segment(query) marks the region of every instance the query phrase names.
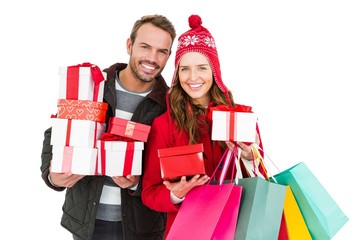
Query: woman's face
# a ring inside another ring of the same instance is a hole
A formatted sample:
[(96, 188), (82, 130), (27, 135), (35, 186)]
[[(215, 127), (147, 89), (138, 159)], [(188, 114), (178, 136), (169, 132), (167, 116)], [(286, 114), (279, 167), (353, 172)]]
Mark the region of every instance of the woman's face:
[(180, 85), (189, 96), (193, 99), (195, 103), (199, 104), (205, 107), (209, 104), (210, 100), (210, 95), (209, 91), (213, 83), (213, 74), (209, 62), (206, 57), (202, 54), (197, 52), (190, 52), (183, 55), (179, 63), (178, 73), (179, 77)]

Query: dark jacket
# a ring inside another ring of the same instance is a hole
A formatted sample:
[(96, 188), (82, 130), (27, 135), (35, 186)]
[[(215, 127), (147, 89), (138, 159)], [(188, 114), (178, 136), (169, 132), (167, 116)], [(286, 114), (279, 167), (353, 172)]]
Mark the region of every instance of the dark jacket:
[[(66, 189), (65, 201), (62, 208), (63, 214), (61, 221), (61, 225), (72, 233), (84, 239), (91, 239), (94, 227), (97, 208), (104, 183), (105, 177), (101, 176), (87, 176), (83, 178), (75, 185), (71, 188), (58, 188), (54, 186), (49, 182), (48, 178), (50, 163), (52, 156), (52, 146), (50, 145), (51, 131), (51, 127), (45, 131), (41, 158), (42, 158), (41, 170), (43, 179), (48, 186), (57, 191), (62, 191)], [(135, 192), (125, 189), (121, 189), (123, 226), (125, 238), (130, 240), (143, 239), (163, 239), (163, 234), (165, 229), (166, 215), (163, 213), (156, 212), (143, 205), (140, 195), (141, 191), (141, 180), (138, 188)], [(165, 97), (168, 87), (163, 78), (159, 75), (153, 89), (138, 106), (133, 115), (131, 120), (140, 123), (151, 125), (154, 118), (166, 111), (166, 102)], [(116, 104), (115, 81), (115, 75), (117, 70), (121, 70), (125, 68), (126, 64), (117, 63), (104, 70), (107, 74), (107, 79), (104, 86), (104, 102), (108, 102), (107, 120), (111, 117), (115, 115)]]

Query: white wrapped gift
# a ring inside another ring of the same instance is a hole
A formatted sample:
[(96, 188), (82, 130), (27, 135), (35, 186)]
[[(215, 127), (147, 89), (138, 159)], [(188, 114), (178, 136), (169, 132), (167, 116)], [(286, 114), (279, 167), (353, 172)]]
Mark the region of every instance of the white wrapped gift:
[(142, 171), (142, 153), (144, 146), (144, 142), (136, 141), (129, 142), (123, 141), (109, 141), (97, 140), (98, 156), (98, 172), (100, 175), (115, 176), (141, 175)]
[(257, 117), (255, 113), (249, 112), (242, 112), (220, 111), (212, 111), (212, 134), (211, 139), (221, 141), (228, 141), (233, 140), (231, 141), (248, 142), (255, 142), (256, 136), (256, 129)]
[(97, 165), (97, 152), (98, 152), (96, 148), (75, 147), (69, 146), (60, 146), (54, 145), (52, 151), (53, 155), (51, 167), (51, 172), (56, 172), (61, 173), (72, 172), (73, 174), (88, 175), (97, 175), (96, 167)]
[(87, 120), (66, 119), (58, 118), (52, 118), (52, 129), (51, 140), (50, 144), (53, 145), (67, 146), (86, 147), (94, 148), (96, 145), (96, 141), (100, 139), (105, 130), (105, 123), (103, 123)]
[[(60, 79), (59, 90), (59, 99), (82, 100), (88, 100), (98, 102), (103, 102), (104, 86), (105, 80), (100, 82), (99, 84), (96, 84), (92, 77), (91, 72), (91, 67), (78, 67), (78, 71), (76, 75), (72, 72), (68, 72), (68, 67), (60, 67), (59, 70)], [(102, 72), (104, 79), (106, 79), (106, 73)]]

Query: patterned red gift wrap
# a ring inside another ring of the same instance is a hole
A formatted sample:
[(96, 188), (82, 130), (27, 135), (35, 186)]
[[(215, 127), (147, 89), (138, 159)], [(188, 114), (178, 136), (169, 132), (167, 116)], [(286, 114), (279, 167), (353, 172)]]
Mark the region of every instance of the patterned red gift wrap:
[(151, 127), (147, 125), (115, 117), (109, 119), (109, 123), (108, 132), (112, 134), (144, 142), (146, 142), (148, 137), (149, 132)]
[(59, 99), (57, 104), (58, 108), (57, 117), (59, 118), (70, 119), (85, 120), (89, 120), (99, 122), (106, 122), (106, 112), (109, 104), (102, 102), (97, 102), (86, 100), (77, 100)]

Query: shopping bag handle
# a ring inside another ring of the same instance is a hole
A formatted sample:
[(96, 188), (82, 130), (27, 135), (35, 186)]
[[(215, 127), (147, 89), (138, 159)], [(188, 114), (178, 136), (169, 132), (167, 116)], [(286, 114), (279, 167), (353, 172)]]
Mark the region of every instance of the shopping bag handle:
[[(232, 161), (237, 158), (236, 153), (238, 150), (238, 146), (236, 145), (233, 146), (235, 147), (231, 150), (228, 148), (226, 148), (215, 170), (209, 180), (208, 185), (214, 179), (215, 175), (221, 164), (221, 163), (225, 163), (224, 164), (222, 168), (218, 184), (221, 185), (223, 184), (225, 177), (231, 162)], [(231, 176), (231, 181), (234, 179), (235, 165), (234, 163)]]
[(270, 168), (268, 166), (266, 161), (265, 163), (265, 157), (262, 157), (259, 152), (259, 150), (263, 152), (264, 156), (265, 156), (270, 160), (271, 164), (275, 167), (278, 172), (280, 172), (279, 168), (277, 166), (268, 155), (258, 144), (254, 143), (251, 145), (252, 149), (257, 156), (258, 157), (260, 158), (260, 163), (261, 165), (262, 163), (264, 170), (270, 174), (267, 174), (267, 179), (271, 178), (273, 181), (277, 183), (276, 179), (272, 176), (275, 175), (270, 172)]

